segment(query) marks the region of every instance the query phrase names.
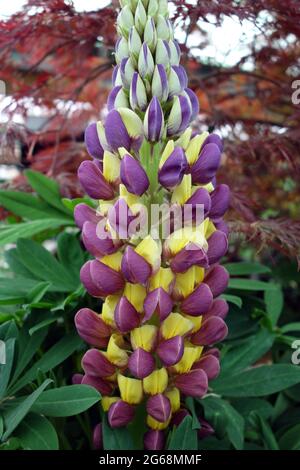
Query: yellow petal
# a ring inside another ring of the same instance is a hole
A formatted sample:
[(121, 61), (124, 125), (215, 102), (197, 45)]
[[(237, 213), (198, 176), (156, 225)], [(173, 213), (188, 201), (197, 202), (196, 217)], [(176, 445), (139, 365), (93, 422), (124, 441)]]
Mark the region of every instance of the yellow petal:
[(125, 367), (127, 364), (128, 360), (128, 356), (126, 352), (122, 347), (124, 345), (124, 341), (122, 336), (117, 334), (112, 334), (109, 341), (107, 349), (107, 354), (108, 358), (111, 362), (119, 367)]
[(157, 273), (153, 276), (150, 278), (149, 289), (151, 291), (157, 288), (161, 287), (167, 292), (169, 292), (170, 285), (173, 281), (174, 279), (174, 275), (171, 269), (169, 268), (163, 268), (161, 267)]
[(180, 204), (181, 206), (185, 204), (187, 201), (192, 195), (192, 181), (191, 174), (187, 175), (184, 175), (184, 176), (181, 183), (177, 186), (175, 188), (172, 194), (171, 202), (174, 204)]
[(151, 416), (149, 415), (147, 415), (147, 424), (151, 429), (158, 430), (163, 430), (167, 428), (170, 422), (170, 417), (167, 421), (163, 422), (164, 423), (158, 421)]
[(215, 189), (213, 184), (210, 182), (211, 183), (206, 183), (208, 184), (194, 186), (193, 189), (194, 191), (193, 192), (200, 188), (204, 188), (205, 189), (210, 193)]
[(112, 404), (120, 400), (120, 397), (117, 397), (103, 396), (101, 400), (101, 402), (102, 408), (104, 412), (107, 412)]
[(110, 255), (107, 255), (101, 258), (100, 261), (111, 268), (116, 271), (120, 271), (121, 269), (122, 253), (118, 251), (117, 252)]
[(172, 140), (170, 140), (167, 144), (162, 154), (159, 165), (159, 168), (162, 168), (163, 165), (174, 150), (175, 148), (174, 141)]
[(124, 376), (120, 374), (118, 376), (118, 384), (122, 400), (130, 404), (138, 404), (142, 401), (143, 397), (143, 392), (142, 381), (138, 379), (130, 378)]
[(161, 248), (160, 243), (159, 243), (153, 239), (149, 234), (148, 236), (143, 239), (136, 248), (135, 250), (140, 256), (144, 257), (153, 268), (155, 272), (159, 267), (161, 263)]
[(139, 213), (140, 209), (141, 201), (139, 197), (127, 191), (126, 187), (122, 184), (120, 184), (119, 187), (119, 193), (121, 198), (125, 200), (128, 206), (131, 210), (133, 214), (133, 215), (137, 215)]
[(202, 282), (205, 276), (205, 269), (201, 267), (197, 266), (194, 266), (195, 280), (195, 284), (198, 284)]
[(205, 231), (207, 224), (204, 223), (205, 221), (196, 227), (192, 226), (187, 226), (173, 232), (165, 242), (165, 250), (167, 254), (171, 255), (175, 255), (181, 251), (188, 243), (193, 243), (197, 245), (201, 248), (207, 249), (208, 245), (205, 236)]
[(103, 302), (102, 311), (102, 318), (105, 323), (113, 327), (115, 327), (114, 314), (116, 306), (120, 299), (120, 295), (110, 295), (108, 296), (107, 296), (104, 303)]
[(190, 165), (194, 164), (197, 160), (199, 156), (201, 149), (202, 146), (204, 142), (209, 135), (209, 132), (205, 132), (200, 135), (195, 136), (190, 142), (186, 151), (186, 155), (188, 162)]
[(144, 302), (147, 292), (145, 287), (139, 284), (136, 284), (126, 283), (125, 286), (123, 294), (124, 294), (129, 301), (135, 308), (139, 313), (143, 313), (143, 308)]
[(156, 326), (152, 325), (144, 325), (131, 331), (131, 337), (130, 335), (131, 342), (133, 349), (141, 348), (148, 352), (152, 350), (156, 340), (158, 330)]
[(164, 395), (170, 400), (172, 413), (174, 413), (180, 409), (180, 392), (178, 388), (174, 387), (165, 392)]
[(186, 318), (193, 323), (194, 327), (191, 333), (194, 333), (200, 329), (202, 322), (202, 316), (196, 316), (184, 315), (185, 319)]
[(206, 239), (209, 239), (212, 234), (216, 231), (216, 228), (212, 221), (209, 219), (205, 219), (209, 221), (208, 222), (205, 228), (205, 235)]
[(99, 204), (97, 210), (98, 214), (102, 216), (106, 216), (107, 215), (109, 210), (113, 207), (115, 201), (113, 200), (109, 201), (99, 200)]
[(127, 130), (129, 135), (132, 137), (139, 137), (144, 134), (143, 133), (143, 124), (141, 120), (135, 112), (127, 108), (119, 108), (118, 111)]
[(161, 326), (161, 330), (162, 336), (166, 339), (168, 339), (178, 335), (182, 336), (189, 332), (193, 329), (193, 323), (178, 313), (171, 313), (163, 322)]
[(180, 361), (172, 367), (172, 369), (181, 374), (190, 371), (194, 363), (198, 360), (201, 355), (201, 353), (203, 348), (199, 349), (199, 347), (196, 347), (192, 345), (188, 345), (184, 347), (184, 353)]
[(109, 182), (115, 182), (120, 176), (120, 161), (118, 157), (114, 154), (108, 151), (104, 151), (103, 162), (103, 175), (105, 179)]
[(175, 297), (180, 298), (185, 298), (193, 292), (195, 285), (196, 280), (195, 277), (195, 271), (194, 267), (191, 267), (184, 273), (177, 274), (175, 278), (175, 283), (173, 291)]
[(188, 147), (192, 134), (193, 131), (191, 127), (188, 127), (185, 132), (181, 135), (179, 139), (175, 141), (175, 145), (181, 147), (186, 151)]
[(167, 387), (168, 383), (168, 374), (166, 369), (165, 368), (161, 368), (154, 371), (148, 376), (147, 377), (143, 379), (143, 386), (145, 393), (152, 394), (150, 395), (155, 395), (161, 393), (163, 393)]

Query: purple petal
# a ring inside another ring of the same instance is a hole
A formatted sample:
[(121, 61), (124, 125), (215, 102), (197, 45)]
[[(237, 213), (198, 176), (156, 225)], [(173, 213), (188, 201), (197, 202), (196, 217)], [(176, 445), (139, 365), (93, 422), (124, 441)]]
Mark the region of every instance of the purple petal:
[(113, 428), (117, 428), (127, 426), (134, 418), (135, 411), (135, 407), (119, 399), (118, 401), (112, 404), (109, 409), (108, 414), (108, 419), (109, 425)]
[(209, 267), (208, 266), (208, 258), (204, 250), (193, 243), (190, 243), (180, 251), (172, 260), (170, 264), (172, 271), (178, 273), (182, 273), (186, 271), (191, 267), (195, 265), (205, 268)]
[(109, 232), (107, 232), (107, 238), (103, 238), (98, 236), (97, 231), (97, 226), (91, 222), (84, 222), (82, 233), (82, 237), (85, 247), (94, 257), (99, 258), (105, 255), (111, 254), (115, 253), (118, 249), (120, 245), (119, 243), (114, 243)]
[(132, 247), (128, 246), (126, 249), (122, 259), (121, 269), (124, 276), (127, 281), (136, 284), (146, 284), (152, 272), (152, 269), (148, 262), (142, 256), (135, 252), (135, 251)]
[(72, 384), (77, 385), (77, 384), (81, 384), (83, 378), (83, 374), (81, 374), (77, 373), (72, 376)]
[(171, 406), (170, 401), (167, 397), (162, 394), (158, 394), (150, 397), (147, 402), (146, 407), (147, 413), (155, 419), (160, 422), (165, 422), (170, 418), (171, 412)]
[(100, 143), (98, 134), (97, 129), (97, 125), (96, 123), (92, 123), (86, 128), (85, 135), (85, 144), (89, 154), (91, 156), (94, 158), (101, 160), (103, 159), (104, 150)]
[(100, 392), (103, 395), (110, 395), (112, 391), (113, 387), (112, 384), (106, 381), (102, 378), (93, 376), (84, 375), (83, 379), (82, 380), (82, 384), (90, 385)]
[(121, 163), (120, 172), (121, 181), (125, 186), (127, 190), (131, 193), (139, 196), (143, 195), (149, 186), (149, 180), (147, 175), (145, 171), (139, 162), (129, 155), (125, 155), (122, 159)]
[(197, 370), (191, 370), (190, 372), (179, 375), (175, 378), (175, 386), (183, 393), (188, 396), (196, 397), (200, 398), (207, 393), (208, 385), (208, 381), (206, 373), (203, 370), (199, 369)]
[(90, 161), (86, 160), (81, 163), (78, 169), (78, 177), (82, 187), (89, 196), (94, 199), (100, 199), (109, 200), (113, 199), (114, 195), (114, 190), (105, 179), (101, 171), (95, 162)]
[(181, 310), (185, 313), (192, 316), (198, 316), (203, 314), (208, 311), (211, 306), (213, 301), (213, 297), (210, 289), (205, 283), (201, 283), (194, 291), (193, 293), (189, 295), (186, 299), (184, 299), (181, 305)]
[(103, 263), (97, 260), (91, 261), (90, 270), (92, 280), (101, 293), (103, 297), (113, 294), (121, 290), (124, 286), (124, 280), (121, 274)]
[(174, 426), (178, 427), (187, 416), (190, 416), (190, 414), (188, 410), (184, 408), (185, 409), (181, 409), (174, 414), (171, 421), (171, 426)]
[(121, 147), (127, 148), (125, 149), (130, 150), (131, 144), (131, 140), (127, 130), (119, 113), (117, 110), (112, 110), (108, 115), (105, 122), (105, 133), (107, 141), (113, 151), (117, 151)]
[(224, 233), (224, 232), (217, 230), (212, 234), (208, 240), (208, 248), (207, 255), (209, 262), (210, 265), (212, 265), (219, 261), (226, 253), (228, 249), (228, 241), (227, 237)]
[(224, 184), (220, 184), (211, 194), (211, 206), (210, 213), (209, 215), (211, 219), (220, 219), (225, 213), (228, 210), (230, 198), (230, 190), (228, 186)]
[(112, 78), (112, 82), (114, 87), (116, 86), (116, 82), (119, 70), (119, 66), (118, 65), (113, 68)]
[(189, 98), (192, 110), (190, 121), (192, 121), (198, 116), (199, 112), (199, 101), (197, 96), (194, 92), (194, 91), (188, 88), (186, 88), (185, 91)]
[(119, 198), (114, 206), (109, 209), (108, 216), (109, 223), (112, 228), (118, 235), (122, 239), (128, 239), (131, 235), (129, 228), (131, 223), (135, 218), (131, 211), (126, 202), (123, 198)]
[(115, 310), (114, 316), (115, 322), (117, 326), (121, 333), (126, 333), (139, 326), (141, 317), (132, 304), (128, 300), (124, 295), (118, 303)]
[(80, 271), (80, 278), (81, 282), (84, 286), (89, 294), (94, 297), (102, 297), (103, 292), (97, 286), (93, 280), (91, 274), (91, 265), (92, 261), (87, 261), (82, 267)]
[(214, 429), (212, 427), (208, 422), (201, 418), (198, 418), (201, 428), (197, 431), (198, 437), (199, 439), (203, 439), (215, 433)]
[(208, 144), (213, 143), (219, 147), (221, 153), (223, 150), (223, 142), (221, 138), (217, 134), (213, 133), (209, 135), (204, 142), (203, 146)]
[(107, 346), (108, 338), (112, 332), (108, 326), (97, 313), (92, 310), (88, 308), (81, 308), (76, 314), (74, 319), (76, 328), (78, 333), (82, 339), (91, 345), (99, 348), (103, 348)]
[(164, 432), (162, 431), (156, 430), (152, 430), (152, 429), (147, 431), (144, 435), (144, 446), (146, 450), (164, 450), (165, 440)]
[(203, 322), (199, 331), (194, 334), (191, 339), (192, 343), (198, 345), (205, 346), (214, 344), (221, 341), (226, 337), (228, 333), (228, 329), (226, 323), (219, 317), (210, 317)]
[(86, 375), (104, 378), (113, 375), (115, 372), (115, 366), (106, 358), (102, 352), (96, 349), (89, 349), (84, 355), (81, 362), (83, 370), (84, 370)]
[(107, 107), (109, 112), (112, 111), (115, 107), (115, 101), (120, 91), (121, 89), (122, 91), (122, 86), (120, 85), (114, 87), (109, 94), (107, 101)]
[(227, 301), (219, 298), (214, 300), (212, 305), (210, 309), (205, 315), (205, 319), (212, 316), (216, 316), (221, 318), (224, 319), (227, 315), (229, 308)]
[(148, 352), (141, 348), (137, 348), (131, 355), (128, 361), (128, 367), (131, 373), (137, 378), (142, 379), (148, 376), (154, 371), (155, 367), (155, 361), (153, 356)]
[(220, 363), (218, 359), (213, 355), (208, 355), (203, 356), (199, 361), (198, 361), (193, 365), (192, 369), (200, 369), (204, 370), (208, 378), (208, 380), (212, 380), (216, 378), (219, 374), (220, 370)]
[(222, 266), (214, 266), (208, 273), (205, 277), (204, 282), (209, 286), (211, 291), (213, 295), (213, 297), (217, 297), (224, 292), (228, 285), (229, 277), (229, 275), (226, 269)]
[(217, 221), (213, 221), (215, 226), (217, 230), (222, 231), (228, 238), (229, 233), (229, 229), (227, 224), (226, 223), (226, 222), (221, 219)]
[(88, 221), (91, 222), (96, 225), (99, 221), (101, 221), (103, 217), (97, 215), (96, 210), (92, 208), (86, 204), (83, 203), (77, 204), (74, 209), (74, 215), (75, 221), (77, 225), (80, 229), (82, 229), (84, 222)]
[(181, 147), (176, 147), (175, 149), (168, 158), (163, 165), (159, 172), (158, 178), (161, 185), (168, 189), (171, 189), (180, 184), (187, 169), (188, 165), (184, 151)]
[(188, 200), (185, 204), (186, 205), (192, 205), (192, 209), (193, 217), (197, 216), (196, 215), (196, 206), (203, 206), (203, 210), (204, 216), (205, 218), (209, 212), (211, 208), (211, 199), (210, 195), (207, 190), (203, 188), (198, 188), (194, 193)]
[(147, 294), (147, 296), (144, 302), (144, 309), (145, 315), (143, 319), (143, 324), (150, 319), (154, 313), (157, 313), (161, 322), (171, 313), (173, 306), (173, 302), (169, 294), (162, 288), (157, 288)]
[(163, 341), (159, 345), (156, 352), (158, 356), (162, 362), (164, 366), (169, 367), (178, 363), (181, 359), (183, 355), (184, 351), (184, 342), (182, 336), (179, 335)]
[(102, 423), (100, 423), (96, 425), (93, 431), (93, 449), (97, 450), (102, 449), (103, 449), (103, 436), (102, 427)]
[(151, 101), (148, 108), (145, 116), (144, 125), (145, 135), (148, 141), (154, 142), (160, 140), (163, 131), (164, 123), (164, 117), (162, 109), (158, 99), (155, 95)]
[(192, 179), (193, 184), (206, 184), (210, 182), (213, 178), (220, 164), (221, 158), (221, 153), (219, 147), (215, 144), (211, 143), (204, 146), (200, 154), (198, 159), (192, 167), (191, 169)]

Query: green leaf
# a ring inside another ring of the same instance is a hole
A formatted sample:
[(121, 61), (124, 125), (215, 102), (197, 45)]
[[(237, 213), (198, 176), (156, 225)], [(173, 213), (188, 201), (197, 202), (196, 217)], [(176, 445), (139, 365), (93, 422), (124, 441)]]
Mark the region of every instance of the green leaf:
[(8, 410), (4, 415), (5, 427), (5, 431), (2, 437), (2, 440), (5, 441), (11, 434), (27, 414), (30, 410), (32, 406), (39, 396), (44, 390), (53, 380), (48, 379), (28, 396), (20, 403), (16, 407), (12, 407), (8, 409)]
[(86, 197), (70, 199), (68, 198), (62, 198), (62, 202), (68, 210), (69, 209), (72, 214), (74, 210), (77, 205), (81, 203), (84, 203), (88, 205), (93, 208), (95, 208), (95, 204), (94, 201), (89, 198), (90, 197), (84, 196)]
[(36, 379), (39, 371), (45, 373), (52, 369), (69, 357), (80, 345), (82, 342), (80, 338), (75, 333), (64, 337), (43, 355), (20, 379), (17, 383), (16, 382), (10, 390), (9, 390), (11, 394), (14, 394), (30, 382)]
[(216, 381), (221, 380), (224, 375), (231, 375), (239, 370), (242, 370), (251, 365), (252, 365), (266, 353), (272, 346), (275, 339), (275, 335), (263, 327), (256, 335), (249, 336), (235, 347), (233, 347), (227, 351), (222, 359), (221, 366), (221, 374)]
[(300, 368), (294, 365), (278, 364), (266, 365), (250, 369), (243, 372), (225, 377), (221, 380), (211, 382), (211, 384), (215, 393), (231, 397), (256, 397), (268, 395), (285, 389), (299, 383), (300, 381)]
[(32, 409), (34, 411), (48, 416), (59, 417), (63, 417), (76, 415), (88, 409), (101, 399), (100, 393), (94, 388), (87, 385), (71, 385), (53, 389), (43, 392), (35, 403)]
[(193, 398), (191, 397), (187, 397), (186, 400), (186, 405), (192, 414), (193, 421), (192, 425), (192, 429), (200, 429), (201, 426), (200, 425), (197, 414), (195, 408), (195, 402)]
[(18, 353), (16, 366), (11, 382), (12, 385), (17, 379), (31, 360), (36, 352), (40, 347), (46, 336), (47, 332), (46, 330), (37, 333), (30, 336), (25, 328), (21, 328), (19, 335), (18, 348)]
[(273, 414), (274, 409), (270, 403), (266, 400), (258, 398), (252, 398), (246, 397), (248, 398), (237, 398), (230, 401), (232, 405), (244, 418), (248, 418), (249, 415), (254, 411), (265, 419), (269, 419)]
[(193, 429), (193, 420), (191, 416), (186, 416), (179, 426), (174, 429), (172, 433), (170, 441), (168, 446), (168, 450), (197, 450), (198, 446), (197, 431)]
[(5, 364), (0, 364), (0, 398), (2, 398), (5, 394), (9, 381), (12, 369), (14, 357), (15, 339), (11, 338), (4, 342), (5, 346)]
[(240, 290), (261, 291), (265, 291), (274, 290), (274, 284), (269, 283), (261, 281), (249, 279), (245, 279), (231, 278), (229, 281), (228, 288), (233, 289)]
[(264, 297), (267, 312), (272, 324), (274, 326), (276, 325), (281, 314), (283, 307), (284, 300), (283, 295), (283, 293), (280, 284), (273, 289), (274, 290), (269, 290), (265, 292)]
[(240, 262), (236, 263), (230, 263), (224, 264), (224, 267), (228, 270), (229, 274), (233, 276), (257, 274), (264, 274), (269, 273), (271, 272), (270, 268), (259, 263), (255, 262)]
[(29, 238), (43, 231), (60, 227), (60, 226), (69, 225), (69, 221), (61, 219), (53, 219), (48, 219), (31, 221), (8, 225), (1, 225), (0, 230), (0, 245), (5, 245), (9, 243), (14, 243), (20, 238)]
[(228, 302), (233, 304), (240, 308), (242, 307), (242, 299), (239, 297), (234, 295), (224, 294), (221, 297)]
[(49, 219), (57, 219), (62, 218), (66, 219), (66, 215), (63, 213), (53, 208), (33, 195), (28, 193), (14, 191), (2, 190), (0, 193), (0, 203), (7, 209), (12, 212), (16, 215), (24, 219), (32, 220)]
[(4, 427), (4, 423), (2, 415), (0, 413), (0, 441), (3, 434)]
[(36, 284), (34, 287), (31, 291), (29, 291), (26, 299), (29, 303), (33, 303), (31, 304), (37, 303), (43, 298), (45, 294), (49, 289), (51, 285), (51, 283), (46, 281)]
[(256, 412), (252, 412), (252, 418), (254, 418), (259, 428), (259, 431), (262, 437), (262, 439), (265, 444), (266, 449), (273, 450), (279, 450), (279, 447), (275, 437), (271, 428), (267, 421), (258, 414)]
[(57, 322), (57, 317), (51, 317), (53, 318), (48, 318), (38, 323), (28, 330), (30, 336), (35, 335), (33, 334), (39, 331), (56, 322)]
[(106, 414), (103, 420), (103, 444), (104, 450), (133, 450), (135, 449), (133, 441), (130, 434), (126, 428), (118, 428), (112, 429), (108, 424)]
[(31, 272), (40, 279), (49, 282), (51, 282), (58, 292), (68, 292), (76, 289), (79, 283), (77, 279), (75, 279), (67, 269), (61, 265), (53, 255), (38, 243), (31, 240), (23, 239), (19, 239), (17, 242), (17, 249), (20, 260), (26, 267)]
[(6, 341), (10, 338), (18, 339), (18, 329), (16, 325), (15, 321), (11, 320), (12, 321), (8, 321), (2, 325), (0, 325), (0, 339), (4, 341)]
[(29, 279), (34, 277), (30, 271), (23, 265), (19, 259), (16, 248), (15, 248), (5, 251), (4, 256), (5, 260), (9, 266), (10, 270), (16, 275), (24, 279), (29, 278)]
[(237, 450), (242, 450), (244, 445), (244, 430), (245, 424), (244, 419), (232, 405), (226, 401), (219, 398), (211, 397), (209, 396), (199, 401), (205, 409), (205, 417), (214, 426), (218, 427), (218, 415), (222, 417), (223, 422), (221, 421), (220, 431), (223, 432), (225, 427), (227, 435), (230, 441)]
[(31, 170), (26, 170), (25, 173), (27, 179), (29, 183), (36, 193), (50, 205), (71, 216), (70, 210), (63, 205), (61, 201), (61, 197), (58, 183), (54, 180), (47, 177), (41, 173)]
[(297, 425), (289, 429), (279, 440), (279, 448), (282, 450), (300, 450), (300, 424), (297, 424)]
[(44, 417), (30, 412), (20, 424), (17, 429), (16, 434), (21, 443), (23, 448), (27, 450), (58, 450), (59, 446), (57, 434), (52, 424)]
[(79, 284), (79, 273), (82, 266), (85, 260), (84, 255), (79, 242), (75, 236), (66, 232), (62, 232), (58, 237), (57, 242), (57, 250), (58, 258), (61, 264), (69, 271), (71, 271), (75, 279), (78, 279)]
[(282, 333), (295, 332), (300, 331), (300, 322), (291, 322), (293, 323), (289, 323), (285, 325), (284, 325), (280, 328)]

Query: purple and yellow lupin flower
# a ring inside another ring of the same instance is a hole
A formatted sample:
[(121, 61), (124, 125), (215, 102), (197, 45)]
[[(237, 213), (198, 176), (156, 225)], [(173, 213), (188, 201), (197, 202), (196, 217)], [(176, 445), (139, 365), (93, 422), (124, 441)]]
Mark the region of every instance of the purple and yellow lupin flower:
[[(180, 48), (174, 39), (173, 28), (168, 18), (168, 0), (122, 0), (117, 22), (119, 37), (116, 47), (116, 65), (113, 75), (113, 87), (108, 100), (108, 114), (105, 122), (91, 123), (86, 130), (85, 143), (92, 160), (85, 161), (79, 166), (78, 177), (86, 193), (98, 202), (97, 210), (82, 203), (75, 208), (75, 219), (82, 232), (83, 243), (94, 259), (86, 262), (81, 270), (81, 281), (90, 295), (103, 300), (102, 313), (83, 308), (76, 314), (75, 323), (79, 334), (91, 347), (82, 358), (83, 376), (76, 376), (76, 381), (94, 386), (102, 395), (102, 407), (107, 414), (109, 425), (113, 428), (126, 426), (133, 420), (138, 406), (146, 407), (148, 430), (144, 437), (145, 449), (164, 449), (167, 427), (178, 424), (189, 413), (184, 404), (185, 397), (203, 397), (208, 391), (208, 382), (217, 376), (220, 370), (218, 349), (211, 347), (226, 337), (228, 331), (224, 320), (228, 311), (227, 303), (220, 296), (228, 285), (228, 272), (218, 264), (228, 247), (228, 230), (222, 218), (229, 205), (229, 187), (215, 184), (215, 176), (221, 161), (222, 143), (216, 134), (194, 135), (189, 127), (199, 110), (197, 97), (189, 87), (186, 73), (180, 64)], [(189, 223), (178, 230), (175, 226), (167, 240), (155, 239), (150, 232), (140, 240), (129, 228), (140, 214), (139, 206), (162, 202), (181, 207), (188, 205), (192, 208)], [(198, 204), (202, 206), (204, 219), (197, 225), (195, 212)], [(198, 436), (209, 435), (213, 430), (205, 422)], [(99, 237), (100, 225), (107, 232), (107, 238)], [(95, 439), (99, 442), (101, 431), (99, 425), (95, 430)]]

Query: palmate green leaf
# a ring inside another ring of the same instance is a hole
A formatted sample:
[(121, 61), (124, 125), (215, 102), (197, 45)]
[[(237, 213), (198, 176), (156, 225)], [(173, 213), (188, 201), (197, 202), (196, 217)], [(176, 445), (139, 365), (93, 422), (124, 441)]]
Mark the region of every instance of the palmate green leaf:
[(18, 378), (25, 368), (29, 363), (43, 342), (47, 334), (47, 330), (37, 332), (37, 333), (30, 336), (25, 328), (22, 328), (19, 333), (18, 348), (18, 352), (16, 366), (14, 373), (11, 380), (12, 385)]
[(127, 428), (118, 428), (112, 429), (108, 424), (106, 414), (103, 419), (103, 444), (104, 450), (136, 450), (131, 436)]
[(251, 420), (255, 422), (260, 434), (261, 434), (261, 438), (264, 443), (265, 448), (269, 450), (279, 450), (279, 447), (275, 436), (268, 422), (261, 416), (257, 413), (252, 411), (251, 416)]
[(300, 424), (297, 424), (291, 428), (285, 433), (283, 434), (279, 440), (279, 448), (282, 450), (300, 450)]
[(220, 297), (222, 298), (228, 302), (233, 304), (240, 308), (242, 307), (242, 299), (239, 297), (234, 295), (224, 294)]
[(53, 380), (47, 379), (33, 392), (28, 396), (20, 403), (15, 407), (8, 408), (8, 409), (4, 414), (5, 431), (2, 437), (2, 440), (5, 441), (11, 434), (27, 414), (30, 410), (32, 406), (39, 396), (52, 381)]
[(9, 388), (10, 394), (14, 394), (36, 378), (39, 372), (45, 373), (52, 369), (69, 357), (80, 345), (82, 342), (78, 335), (74, 333), (67, 336), (65, 336), (57, 343), (45, 353), (13, 386)]
[(43, 231), (50, 229), (54, 229), (62, 226), (69, 225), (69, 221), (61, 219), (47, 218), (49, 219), (37, 220), (8, 225), (1, 224), (0, 229), (0, 246), (16, 242), (20, 238), (29, 238)]
[(49, 205), (54, 207), (60, 211), (67, 214), (67, 215), (72, 216), (72, 212), (61, 202), (61, 197), (58, 184), (55, 180), (48, 178), (44, 175), (42, 173), (31, 170), (26, 170), (25, 173), (27, 179), (30, 185), (41, 198), (46, 201)]
[(59, 444), (57, 434), (55, 429), (51, 423), (44, 417), (37, 414), (29, 413), (22, 422), (21, 422), (16, 431), (16, 435), (22, 445), (23, 449), (30, 450), (59, 450)]
[[(41, 330), (44, 330), (45, 332), (45, 328), (56, 322), (58, 318), (51, 314), (51, 317), (47, 318), (44, 320), (36, 324), (28, 330), (29, 335), (31, 336), (35, 334), (37, 332)], [(47, 331), (46, 332), (47, 334)]]
[(10, 320), (12, 321), (8, 321), (0, 326), (0, 338), (2, 341), (6, 341), (10, 338), (13, 338), (17, 340), (19, 332), (18, 333), (18, 329), (14, 320)]
[(228, 271), (231, 276), (247, 275), (256, 274), (264, 274), (269, 273), (271, 272), (270, 268), (259, 263), (255, 262), (239, 262), (235, 263), (230, 263), (224, 264), (224, 266)]
[(19, 259), (16, 247), (11, 249), (7, 250), (4, 253), (4, 258), (10, 269), (10, 271), (14, 273), (15, 277), (20, 277), (23, 279), (36, 279), (34, 275), (29, 271)]
[(239, 398), (231, 399), (231, 404), (244, 418), (248, 418), (250, 414), (254, 411), (265, 419), (269, 419), (273, 415), (274, 411), (273, 406), (266, 400), (259, 398), (252, 398), (246, 397), (248, 398)]
[(51, 286), (51, 282), (44, 281), (35, 285), (28, 293), (26, 297), (27, 302), (31, 304), (34, 304), (39, 302), (44, 296)]
[(273, 365), (267, 365), (254, 368), (235, 374), (225, 377), (221, 380), (212, 381), (211, 384), (214, 392), (218, 394), (230, 397), (256, 397), (268, 395), (278, 392), (294, 385), (300, 383), (300, 368), (294, 365), (282, 364), (275, 364)]
[(58, 237), (57, 242), (57, 250), (58, 258), (60, 262), (67, 270), (71, 272), (75, 279), (78, 279), (79, 284), (79, 273), (81, 268), (85, 261), (84, 254), (79, 242), (77, 238), (72, 234), (66, 232), (62, 232)]
[(73, 416), (87, 410), (101, 399), (100, 393), (94, 388), (87, 385), (71, 385), (53, 389), (43, 392), (33, 406), (32, 410), (38, 413), (40, 413), (46, 416), (59, 417)]
[(278, 320), (282, 312), (284, 301), (283, 294), (281, 286), (277, 285), (275, 289), (267, 291), (264, 294), (264, 298), (266, 306), (266, 310), (269, 318), (270, 319), (273, 326), (277, 325)]
[(226, 375), (235, 373), (240, 370), (242, 370), (251, 365), (252, 365), (268, 351), (269, 351), (273, 344), (275, 339), (275, 334), (263, 327), (257, 334), (249, 336), (235, 347), (233, 347), (226, 352), (221, 362), (221, 375), (216, 379), (215, 383)]
[(197, 450), (198, 446), (197, 431), (193, 427), (193, 420), (191, 416), (186, 416), (179, 426), (174, 428), (172, 432), (168, 447), (168, 450)]
[(23, 192), (4, 190), (0, 190), (0, 204), (13, 213), (23, 219), (33, 220), (48, 219), (59, 219), (61, 218), (66, 219), (66, 215), (65, 213), (55, 209), (48, 204), (31, 194)]
[[(237, 450), (242, 450), (244, 445), (244, 431), (245, 423), (244, 419), (232, 405), (226, 401), (216, 397), (209, 396), (199, 401), (203, 407), (205, 412), (205, 417), (213, 426), (217, 431), (222, 432), (226, 431), (227, 436), (230, 441)], [(221, 420), (218, 419), (220, 415)]]
[(239, 290), (256, 291), (273, 291), (276, 287), (276, 285), (258, 280), (246, 279), (231, 278), (229, 281), (228, 288), (233, 289)]
[(9, 381), (13, 364), (14, 357), (15, 343), (15, 338), (9, 338), (5, 343), (5, 364), (0, 364), (0, 399), (4, 397)]
[(51, 282), (57, 292), (69, 292), (75, 290), (79, 284), (79, 280), (74, 278), (67, 268), (61, 265), (55, 257), (41, 245), (31, 240), (23, 239), (19, 239), (17, 242), (17, 252), (20, 260), (33, 275), (41, 280)]

